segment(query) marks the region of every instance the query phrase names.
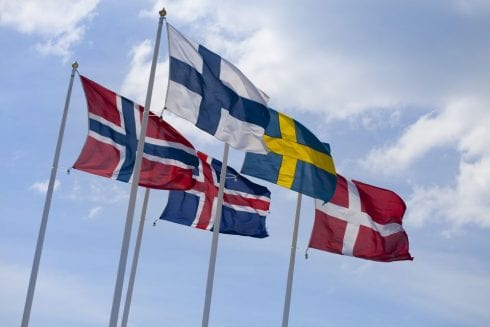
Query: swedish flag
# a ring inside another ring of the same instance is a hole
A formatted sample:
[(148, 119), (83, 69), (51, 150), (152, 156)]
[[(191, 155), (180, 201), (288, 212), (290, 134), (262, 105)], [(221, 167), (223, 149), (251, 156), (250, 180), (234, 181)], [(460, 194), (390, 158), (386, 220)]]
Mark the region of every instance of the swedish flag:
[(270, 114), (270, 120), (265, 132), (263, 139), (270, 152), (266, 155), (251, 153), (246, 154), (241, 172), (248, 175), (263, 179), (298, 192), (327, 202), (334, 194), (336, 183), (336, 173), (329, 145), (318, 140), (316, 136), (300, 123), (285, 115), (268, 107)]

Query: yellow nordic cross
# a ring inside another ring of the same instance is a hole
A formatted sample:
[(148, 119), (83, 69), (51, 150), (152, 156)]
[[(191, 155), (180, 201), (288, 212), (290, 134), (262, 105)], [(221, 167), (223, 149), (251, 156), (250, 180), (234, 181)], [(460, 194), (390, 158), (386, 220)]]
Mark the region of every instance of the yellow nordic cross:
[(297, 141), (295, 122), (293, 119), (281, 113), (278, 113), (279, 123), (281, 138), (274, 138), (264, 134), (263, 139), (270, 151), (282, 155), (282, 160), (276, 184), (290, 189), (294, 181), (297, 162), (299, 160), (306, 162), (335, 175), (335, 170), (332, 158), (326, 154), (316, 150), (306, 145), (300, 144)]

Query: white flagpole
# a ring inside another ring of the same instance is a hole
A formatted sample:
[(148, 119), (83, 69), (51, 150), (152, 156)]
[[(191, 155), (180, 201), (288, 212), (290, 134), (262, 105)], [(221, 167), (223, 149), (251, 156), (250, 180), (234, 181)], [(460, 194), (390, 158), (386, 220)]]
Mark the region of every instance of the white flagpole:
[(78, 63), (74, 62), (72, 65), (72, 69), (62, 117), (56, 148), (46, 197), (43, 212), (33, 263), (30, 277), (28, 290), (26, 298), (21, 326), (23, 327), (27, 327), (29, 322), (35, 287), (36, 284), (40, 261), (47, 225), (50, 208), (58, 166), (61, 148), (63, 139), (67, 116), (72, 90), (75, 73), (78, 67)]
[(142, 209), (136, 242), (132, 263), (125, 303), (123, 310), (123, 315), (122, 320), (121, 327), (126, 327), (128, 322), (129, 313), (130, 309), (132, 296), (139, 256), (142, 239), (143, 232), (146, 215), (147, 207), (150, 193), (150, 189), (146, 187)]
[(298, 192), (297, 202), (296, 213), (294, 225), (293, 236), (291, 246), (291, 250), (289, 268), (288, 272), (287, 285), (284, 306), (283, 314), (282, 327), (286, 327), (288, 326), (290, 306), (291, 299), (292, 285), (294, 270), (296, 251), (298, 230), (299, 224), (299, 220), (301, 208), (301, 204), (302, 194)]
[(220, 228), (224, 189), (226, 177), (227, 165), (229, 148), (229, 144), (225, 143), (221, 169), (220, 176), (220, 181), (218, 194), (216, 214), (213, 226), (213, 234), (211, 250), (208, 271), (205, 300), (202, 323), (202, 327), (207, 327), (209, 323), (209, 319), (212, 293), (213, 288), (214, 276), (217, 252), (218, 241)]
[(158, 26), (157, 35), (154, 50), (149, 79), (147, 92), (140, 134), (137, 149), (130, 195), (125, 226), (123, 241), (121, 249), (119, 264), (113, 300), (109, 325), (111, 327), (117, 327), (117, 322), (118, 318), (127, 259), (133, 221), (140, 174), (140, 170), (148, 121), (149, 110), (151, 103), (151, 99), (154, 81), (162, 28), (164, 18), (167, 12), (163, 9), (159, 12), (160, 16)]
[(79, 64), (75, 61), (71, 66), (72, 68), (65, 101), (65, 106), (61, 120), (60, 130), (58, 134), (58, 141), (56, 145), (56, 149), (54, 154), (53, 165), (51, 168), (51, 175), (49, 179), (48, 190), (44, 204), (43, 215), (41, 221), (41, 225), (37, 239), (36, 250), (34, 256), (34, 260), (32, 264), (31, 276), (29, 280), (29, 287), (27, 291), (26, 302), (24, 306), (24, 312), (22, 316), (22, 327), (27, 327), (29, 324), (29, 319), (31, 315), (32, 301), (34, 297), (34, 289), (36, 288), (37, 274), (39, 270), (39, 263), (41, 259), (41, 254), (43, 250), (44, 238), (46, 234), (46, 229), (48, 222), (49, 210), (51, 206), (51, 200), (53, 196), (54, 184), (56, 177), (56, 173), (58, 169), (58, 163), (60, 159), (61, 146), (63, 142), (63, 136), (65, 133), (66, 118), (68, 114), (68, 108), (70, 105), (71, 91), (73, 87), (73, 80)]

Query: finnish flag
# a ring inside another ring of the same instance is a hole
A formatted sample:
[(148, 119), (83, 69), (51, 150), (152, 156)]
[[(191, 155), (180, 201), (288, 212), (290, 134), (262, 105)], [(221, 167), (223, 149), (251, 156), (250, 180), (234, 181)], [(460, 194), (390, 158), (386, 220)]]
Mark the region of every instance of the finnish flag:
[(167, 27), (169, 42), (170, 64), (169, 81), (165, 106), (168, 110), (189, 121), (218, 139), (229, 144), (234, 148), (251, 152), (266, 154), (268, 152), (262, 138), (269, 121), (269, 113), (267, 109), (268, 97), (250, 82), (247, 78), (238, 68), (203, 46), (187, 39), (171, 25), (167, 23)]

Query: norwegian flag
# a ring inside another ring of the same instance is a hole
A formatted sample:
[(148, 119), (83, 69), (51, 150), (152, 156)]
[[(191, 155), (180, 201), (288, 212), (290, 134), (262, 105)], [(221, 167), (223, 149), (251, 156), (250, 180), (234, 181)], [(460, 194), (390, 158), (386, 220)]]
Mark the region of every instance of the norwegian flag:
[[(267, 188), (252, 182), (239, 174), (232, 167), (227, 167), (227, 173), (224, 191), (220, 233), (231, 234), (263, 238), (268, 236), (265, 224), (265, 218), (270, 205), (270, 192)], [(167, 204), (160, 218), (166, 220), (200, 229), (213, 230), (216, 211), (221, 167), (222, 163), (198, 151), (200, 164), (195, 176), (196, 184), (188, 191), (170, 191)]]
[(402, 199), (394, 192), (356, 181), (348, 180), (340, 175), (338, 175), (336, 191), (330, 202), (323, 205), (321, 200), (316, 200), (315, 221), (310, 240), (309, 247), (330, 252), (372, 260), (384, 262), (413, 259), (409, 252), (409, 244), (408, 237), (402, 226), (402, 220), (406, 207)]
[[(130, 182), (133, 176), (138, 140), (140, 133), (143, 114), (143, 107), (90, 80), (84, 76), (80, 76), (87, 100), (89, 124), (89, 129), (85, 144), (73, 168), (97, 175), (125, 182)], [(196, 152), (192, 145), (169, 124), (150, 112), (142, 159), (139, 185), (151, 188), (162, 189), (188, 189), (193, 186), (194, 182), (192, 175), (193, 171), (198, 165), (198, 160)]]

